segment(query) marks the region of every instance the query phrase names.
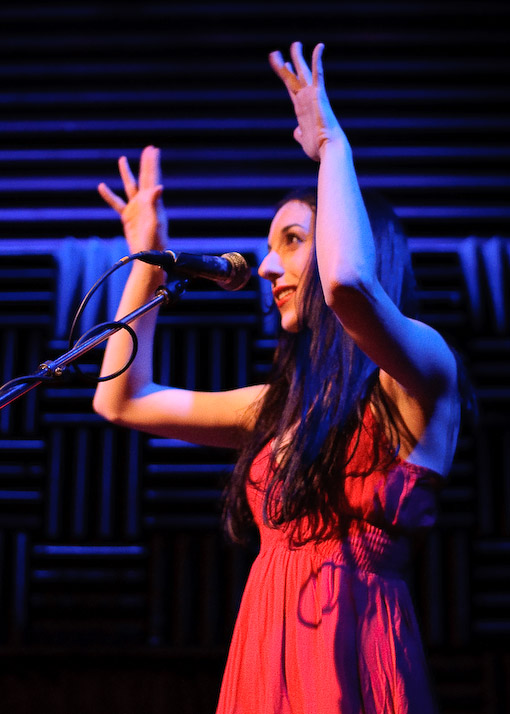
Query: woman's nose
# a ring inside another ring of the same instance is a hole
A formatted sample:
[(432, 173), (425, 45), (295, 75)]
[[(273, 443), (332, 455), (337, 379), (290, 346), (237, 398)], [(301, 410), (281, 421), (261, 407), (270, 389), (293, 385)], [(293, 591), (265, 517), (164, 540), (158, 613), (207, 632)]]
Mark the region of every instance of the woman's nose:
[(282, 275), (283, 275), (284, 271), (280, 258), (277, 252), (272, 249), (265, 257), (259, 266), (258, 273), (260, 277), (273, 281)]

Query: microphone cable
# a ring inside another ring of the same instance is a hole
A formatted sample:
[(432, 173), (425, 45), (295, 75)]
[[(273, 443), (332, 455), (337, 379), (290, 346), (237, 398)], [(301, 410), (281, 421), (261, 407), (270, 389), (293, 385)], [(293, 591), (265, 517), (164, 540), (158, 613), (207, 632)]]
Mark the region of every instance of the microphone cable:
[(77, 324), (90, 300), (95, 293), (110, 276), (115, 271), (136, 259), (137, 254), (133, 254), (122, 258), (98, 278), (98, 279), (86, 293), (76, 311), (71, 326), (68, 339), (68, 344), (69, 350), (77, 346), (90, 337), (96, 332), (102, 329), (117, 327), (126, 330), (132, 339), (132, 350), (130, 356), (125, 364), (114, 373), (102, 377), (98, 376), (91, 376), (84, 373), (76, 361), (70, 365), (79, 377), (85, 382), (94, 384), (111, 380), (119, 376), (128, 369), (135, 359), (138, 349), (138, 339), (136, 334), (132, 327), (126, 323), (114, 321), (105, 322), (94, 326), (81, 335), (73, 345), (74, 334)]

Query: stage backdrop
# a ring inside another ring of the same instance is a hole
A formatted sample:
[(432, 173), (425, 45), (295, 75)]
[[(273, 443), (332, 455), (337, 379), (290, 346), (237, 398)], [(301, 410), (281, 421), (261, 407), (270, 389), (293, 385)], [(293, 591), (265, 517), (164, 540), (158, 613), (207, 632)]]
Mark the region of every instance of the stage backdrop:
[[(380, 190), (393, 204), (408, 234), (418, 281), (421, 317), (439, 329), (462, 354), (478, 395), (480, 416), (476, 427), (464, 426), (449, 483), (441, 497), (439, 524), (415, 557), (412, 585), (442, 712), (454, 714), (499, 714), (510, 710), (510, 251), (508, 78), (509, 10), (503, 2), (379, 3), (363, 2), (214, 4), (126, 3), (120, 11), (89, 2), (21, 5), (0, 9), (0, 340), (0, 382), (29, 373), (68, 350), (67, 337), (74, 312), (92, 283), (126, 252), (117, 217), (95, 193), (101, 179), (120, 191), (115, 159), (125, 153), (135, 169), (141, 148), (150, 142), (162, 148), (165, 191), (174, 250), (216, 254), (237, 249), (255, 267), (263, 256), (273, 204), (289, 189), (314, 183), (316, 168), (292, 141), (293, 119), (289, 99), (267, 65), (267, 52), (300, 38), (308, 52), (318, 40), (326, 42), (325, 67), (331, 100), (351, 141), (362, 187)], [(0, 412), (0, 682), (4, 707), (15, 713), (212, 713), (239, 598), (254, 551), (228, 545), (220, 528), (221, 491), (236, 454), (148, 436), (108, 425), (91, 411), (93, 386), (68, 374), (55, 383), (40, 385)], [(179, 303), (162, 309), (158, 322), (155, 368), (160, 383), (202, 389), (224, 389), (265, 379), (274, 346), (275, 316), (268, 311), (270, 296), (255, 274), (244, 290), (231, 294), (205, 281), (192, 282)], [(128, 267), (116, 271), (85, 310), (77, 335), (112, 317)], [(101, 358), (99, 347), (81, 361), (85, 372), (91, 375)]]

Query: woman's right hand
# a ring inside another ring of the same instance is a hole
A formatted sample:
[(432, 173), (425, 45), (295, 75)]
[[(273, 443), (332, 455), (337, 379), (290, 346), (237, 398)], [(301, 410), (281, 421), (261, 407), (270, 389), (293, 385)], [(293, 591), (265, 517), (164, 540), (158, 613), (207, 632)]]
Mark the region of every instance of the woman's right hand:
[(165, 250), (168, 246), (168, 238), (167, 217), (162, 198), (163, 187), (161, 183), (160, 158), (160, 150), (153, 146), (147, 146), (142, 151), (140, 162), (138, 183), (133, 175), (125, 156), (121, 156), (118, 163), (127, 201), (118, 196), (104, 183), (99, 184), (98, 191), (102, 198), (120, 215), (130, 253), (148, 250)]

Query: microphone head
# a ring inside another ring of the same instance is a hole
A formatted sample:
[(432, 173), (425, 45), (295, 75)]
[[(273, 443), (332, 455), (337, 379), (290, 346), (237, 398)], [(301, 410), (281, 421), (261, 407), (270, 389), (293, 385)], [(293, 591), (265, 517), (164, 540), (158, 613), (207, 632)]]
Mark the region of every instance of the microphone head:
[(227, 260), (231, 267), (229, 275), (227, 279), (217, 283), (223, 288), (230, 291), (238, 290), (244, 287), (251, 277), (251, 269), (244, 257), (240, 254), (236, 252), (231, 252), (221, 255), (223, 259)]

